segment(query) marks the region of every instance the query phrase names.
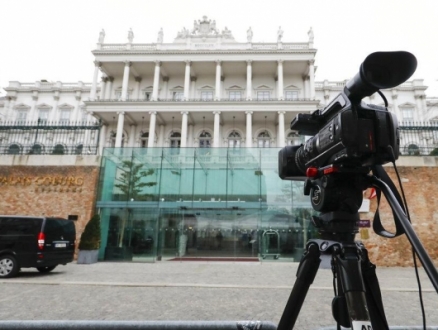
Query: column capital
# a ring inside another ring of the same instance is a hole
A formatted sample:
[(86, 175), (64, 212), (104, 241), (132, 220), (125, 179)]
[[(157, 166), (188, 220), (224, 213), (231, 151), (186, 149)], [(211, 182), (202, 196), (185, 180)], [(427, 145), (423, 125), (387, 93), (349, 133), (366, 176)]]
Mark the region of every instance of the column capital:
[(55, 101), (59, 101), (60, 97), (59, 95), (54, 95), (53, 97)]
[(219, 111), (213, 111), (213, 114), (215, 115), (219, 115), (222, 113)]
[(132, 128), (138, 125), (135, 123), (131, 123), (128, 125)]
[(150, 111), (149, 114), (151, 115), (155, 115), (158, 113), (155, 111)]
[(113, 83), (112, 82), (114, 81), (114, 77), (110, 76), (108, 78), (109, 82)]
[(311, 59), (313, 60), (308, 60), (308, 64), (310, 65), (314, 65), (315, 61), (316, 60)]
[(182, 111), (181, 114), (183, 115), (187, 115), (190, 113), (187, 111)]
[(142, 77), (138, 76), (136, 77), (135, 78), (136, 83), (137, 82), (141, 82), (142, 81)]
[(132, 64), (132, 62), (127, 60), (124, 61), (125, 67), (127, 66), (130, 67)]
[(33, 101), (37, 101), (38, 99), (38, 95), (33, 95), (32, 98)]
[(197, 77), (195, 76), (191, 76), (190, 79), (190, 81), (195, 82), (197, 81)]
[(222, 60), (215, 60), (215, 61), (217, 65), (221, 65)]
[(167, 76), (165, 76), (162, 78), (164, 82), (168, 82), (169, 81), (169, 77)]
[(101, 66), (101, 62), (99, 61), (94, 61), (95, 67), (100, 67)]
[(285, 111), (278, 111), (279, 116), (280, 115), (283, 115), (287, 112)]
[(155, 60), (155, 65), (157, 66), (161, 66), (162, 62), (159, 60)]
[(126, 113), (123, 111), (118, 111), (117, 114), (119, 115), (123, 115)]
[(220, 80), (223, 82), (225, 79), (225, 77), (221, 75)]
[(253, 113), (253, 111), (245, 111), (245, 114), (249, 115), (247, 114), (252, 115)]
[(277, 64), (281, 64), (285, 61), (281, 59), (280, 59), (276, 61), (279, 63)]
[(193, 61), (187, 60), (183, 61), (186, 63), (186, 66), (191, 66), (192, 62)]
[(81, 99), (81, 95), (79, 94), (80, 95), (75, 95), (75, 99), (78, 101), (82, 100)]
[(245, 61), (248, 63), (246, 64), (251, 65), (251, 62), (252, 64), (253, 60), (249, 59)]
[(101, 77), (101, 81), (105, 83), (108, 81), (108, 77)]
[(304, 75), (302, 76), (303, 80), (309, 80), (310, 79), (309, 75)]

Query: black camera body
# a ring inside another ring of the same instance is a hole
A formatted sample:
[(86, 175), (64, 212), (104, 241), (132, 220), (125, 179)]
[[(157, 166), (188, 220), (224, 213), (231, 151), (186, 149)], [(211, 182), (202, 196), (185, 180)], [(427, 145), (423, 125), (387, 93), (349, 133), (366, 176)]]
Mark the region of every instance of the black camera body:
[(319, 168), (333, 164), (341, 164), (347, 167), (359, 167), (375, 165), (382, 165), (398, 158), (400, 140), (398, 122), (396, 116), (383, 107), (365, 103), (361, 101), (364, 97), (371, 95), (380, 89), (394, 87), (407, 80), (414, 73), (417, 63), (415, 57), (407, 52), (378, 52), (370, 54), (361, 65), (359, 73), (347, 83), (343, 91), (322, 110), (317, 110), (311, 114), (298, 114), (291, 124), (291, 129), (302, 135), (313, 136), (300, 146), (288, 146), (279, 151), (279, 175), (281, 179), (289, 180), (302, 179), (309, 167)]

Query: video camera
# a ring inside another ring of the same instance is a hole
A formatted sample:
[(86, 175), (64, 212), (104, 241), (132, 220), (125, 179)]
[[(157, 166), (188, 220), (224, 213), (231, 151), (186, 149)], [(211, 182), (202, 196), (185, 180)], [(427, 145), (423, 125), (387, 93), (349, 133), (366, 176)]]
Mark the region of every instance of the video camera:
[(358, 167), (376, 165), (382, 165), (398, 158), (400, 140), (398, 123), (395, 114), (391, 113), (384, 107), (365, 103), (361, 101), (364, 97), (370, 96), (381, 89), (392, 88), (406, 81), (416, 71), (417, 61), (415, 56), (408, 52), (402, 51), (395, 52), (376, 52), (369, 55), (361, 65), (359, 71), (354, 78), (347, 82), (343, 91), (322, 110), (317, 110), (310, 114), (299, 114), (292, 120), (290, 128), (302, 135), (313, 136), (300, 146), (288, 146), (279, 151), (279, 175), (281, 179), (290, 180), (302, 178), (309, 167), (319, 168), (333, 164), (341, 164), (348, 167)]

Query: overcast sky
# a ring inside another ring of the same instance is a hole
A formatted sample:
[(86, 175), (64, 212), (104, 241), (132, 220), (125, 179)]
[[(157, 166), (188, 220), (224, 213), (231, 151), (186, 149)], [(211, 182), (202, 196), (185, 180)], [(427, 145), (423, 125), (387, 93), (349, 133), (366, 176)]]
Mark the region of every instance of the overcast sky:
[(427, 96), (438, 96), (438, 0), (382, 0), (350, 1), (308, 0), (222, 0), (218, 1), (202, 0), (70, 0), (3, 0), (1, 4), (0, 33), (1, 37), (0, 56), (0, 97), (6, 94), (1, 88), (7, 86), (9, 81), (32, 82), (43, 79), (50, 81), (75, 82), (91, 82), (94, 68), (91, 51), (95, 48), (101, 28), (106, 30), (105, 43), (126, 43), (127, 31), (132, 28), (135, 36), (134, 43), (147, 43), (156, 42), (158, 30), (162, 27), (164, 31), (164, 43), (172, 43), (178, 31), (184, 27), (192, 29), (194, 21), (205, 15), (215, 20), (220, 31), (226, 26), (238, 42), (246, 42), (246, 30), (251, 26), (254, 34), (253, 42), (275, 42), (279, 25), (284, 31), (283, 42), (307, 42), (309, 28), (313, 27), (315, 37), (314, 46), (317, 50), (316, 59), (316, 81), (327, 79), (331, 81), (349, 79), (356, 74), (361, 63), (367, 55), (375, 51), (404, 50), (411, 52), (417, 57), (418, 67), (412, 78), (422, 79), (429, 88), (426, 92)]

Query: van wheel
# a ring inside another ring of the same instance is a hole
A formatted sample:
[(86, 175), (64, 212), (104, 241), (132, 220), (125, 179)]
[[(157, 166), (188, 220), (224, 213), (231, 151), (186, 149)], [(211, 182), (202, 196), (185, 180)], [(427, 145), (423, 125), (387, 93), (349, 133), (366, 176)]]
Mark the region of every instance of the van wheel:
[(53, 266), (39, 267), (37, 267), (37, 269), (38, 271), (42, 273), (47, 273), (55, 269), (57, 265)]
[(0, 278), (8, 278), (16, 276), (19, 270), (18, 262), (17, 262), (16, 258), (10, 255), (2, 255), (4, 256), (0, 256)]

